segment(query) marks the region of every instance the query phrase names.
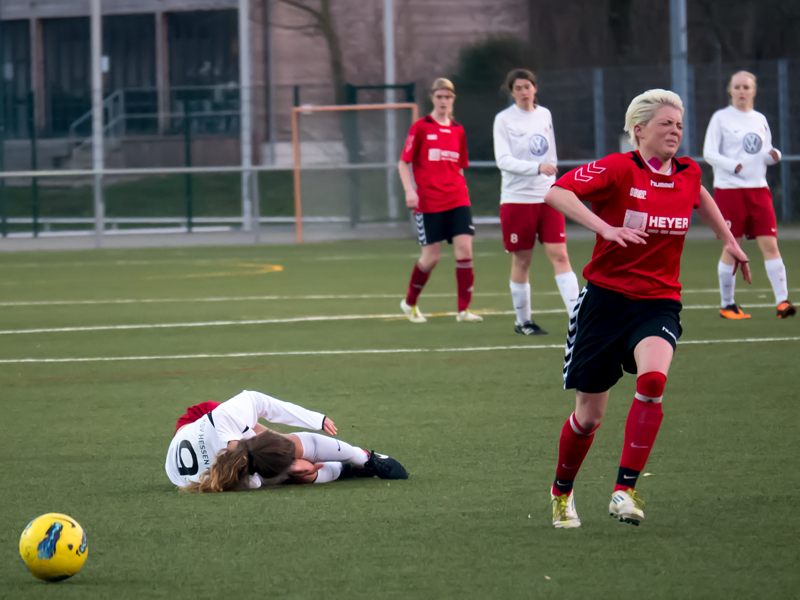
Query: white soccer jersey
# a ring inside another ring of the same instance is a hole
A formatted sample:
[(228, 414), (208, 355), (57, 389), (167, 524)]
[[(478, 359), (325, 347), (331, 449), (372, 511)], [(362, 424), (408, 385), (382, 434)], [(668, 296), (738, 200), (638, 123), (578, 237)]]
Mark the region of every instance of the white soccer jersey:
[(525, 204), (540, 203), (544, 202), (544, 196), (556, 180), (555, 176), (539, 175), (539, 166), (542, 162), (557, 165), (556, 146), (551, 113), (547, 108), (540, 106), (529, 112), (521, 109), (515, 103), (495, 116), (493, 131), (495, 160), (502, 174), (501, 203), (520, 203)]
[[(167, 454), (165, 468), (170, 481), (177, 486), (187, 485), (191, 481), (199, 481), (200, 476), (215, 462), (217, 453), (227, 447), (228, 442), (255, 437), (253, 429), (261, 417), (271, 423), (279, 423), (314, 430), (322, 430), (324, 415), (255, 391), (245, 390), (222, 404), (198, 420), (180, 429), (171, 441)], [(250, 481), (250, 487), (260, 487), (261, 480), (256, 474)]]
[[(768, 152), (773, 149), (770, 129), (764, 114), (754, 110), (742, 112), (731, 105), (714, 113), (708, 126), (705, 139), (703, 152), (704, 158), (713, 168), (714, 176), (714, 187), (719, 189), (758, 188), (767, 187), (766, 167), (777, 163)], [(735, 170), (740, 163), (743, 167), (737, 175)]]

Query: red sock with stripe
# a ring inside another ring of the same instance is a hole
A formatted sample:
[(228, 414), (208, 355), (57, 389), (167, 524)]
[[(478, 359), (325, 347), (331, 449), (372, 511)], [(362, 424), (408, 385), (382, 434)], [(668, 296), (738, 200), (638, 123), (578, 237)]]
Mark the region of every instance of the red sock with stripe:
[(472, 259), (466, 260), (456, 260), (456, 274), (458, 294), (458, 311), (461, 312), (468, 308), (472, 298), (474, 280), (473, 263)]
[(639, 376), (637, 380), (636, 393), (626, 421), (624, 444), (617, 481), (614, 490), (625, 490), (635, 487), (639, 474), (644, 468), (649, 457), (663, 419), (662, 400), (667, 376), (659, 372), (648, 372)]
[(410, 306), (415, 306), (422, 290), (429, 278), (432, 271), (432, 268), (426, 271), (419, 263), (416, 263), (413, 270), (412, 274), (406, 299), (406, 303)]
[(552, 493), (557, 496), (571, 493), (573, 486), (574, 480), (593, 442), (594, 435), (600, 424), (591, 429), (586, 429), (578, 423), (573, 412), (563, 426), (559, 443), (558, 465), (556, 471), (556, 478), (553, 485)]

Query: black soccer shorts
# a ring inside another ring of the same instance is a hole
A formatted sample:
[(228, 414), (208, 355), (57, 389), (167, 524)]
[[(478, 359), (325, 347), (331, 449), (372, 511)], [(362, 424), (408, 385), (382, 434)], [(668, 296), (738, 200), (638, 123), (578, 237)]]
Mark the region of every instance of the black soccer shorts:
[(630, 299), (619, 293), (588, 283), (581, 293), (571, 317), (567, 339), (563, 372), (565, 389), (574, 389), (588, 393), (599, 393), (609, 390), (623, 375), (623, 370), (631, 374), (638, 373), (633, 353), (636, 345), (645, 338), (655, 336), (667, 340), (675, 349), (682, 332), (679, 314), (682, 308), (680, 301), (668, 299), (638, 300)]
[(471, 210), (469, 206), (460, 206), (446, 211), (430, 213), (414, 213), (419, 245), (428, 245), (444, 241), (452, 244), (453, 237), (460, 235), (474, 235), (475, 231), (472, 220)]

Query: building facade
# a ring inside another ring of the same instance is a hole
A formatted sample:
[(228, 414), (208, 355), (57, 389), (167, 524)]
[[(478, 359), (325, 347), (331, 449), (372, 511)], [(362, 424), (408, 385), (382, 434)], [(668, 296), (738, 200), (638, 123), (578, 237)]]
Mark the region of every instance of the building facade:
[[(239, 60), (238, 27), (238, 0), (103, 0), (103, 83), (107, 123), (120, 121), (123, 140), (183, 135), (187, 125), (182, 116), (190, 114), (194, 136), (238, 136)], [(288, 140), (290, 107), (295, 103), (325, 104), (335, 102), (333, 60), (338, 51), (347, 83), (372, 86), (384, 82), (383, 2), (379, 0), (305, 0), (306, 11), (279, 0), (250, 0), (250, 18), (255, 160), (262, 161), (263, 142)], [(69, 141), (73, 146), (91, 135), (90, 0), (4, 0), (0, 6), (3, 115), (6, 140), (48, 139)], [(423, 86), (435, 77), (448, 74), (455, 67), (461, 47), (497, 34), (526, 38), (528, 24), (527, 3), (520, 0), (394, 0), (397, 83), (421, 82)], [(331, 25), (334, 36), (324, 34), (326, 23)]]

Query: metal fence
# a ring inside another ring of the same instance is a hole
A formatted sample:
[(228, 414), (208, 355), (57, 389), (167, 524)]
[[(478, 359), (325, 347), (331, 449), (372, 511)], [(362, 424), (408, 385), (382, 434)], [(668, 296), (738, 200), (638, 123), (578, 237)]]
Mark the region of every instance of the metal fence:
[[(62, 137), (43, 137), (33, 118), (34, 98), (17, 99), (7, 114), (6, 131), (15, 131), (15, 139), (0, 140), (0, 233), (4, 235), (37, 235), (43, 231), (98, 230), (118, 228), (179, 226), (188, 231), (202, 227), (245, 227), (255, 224), (293, 223), (291, 183), (291, 114), (293, 106), (333, 104), (337, 96), (329, 85), (249, 87), (245, 89), (228, 84), (212, 86), (178, 86), (167, 89), (117, 88), (103, 99), (104, 169), (93, 169), (92, 112), (76, 113)], [(539, 71), (539, 101), (552, 111), (561, 166), (572, 167), (620, 149), (624, 113), (631, 98), (645, 89), (670, 86), (670, 69), (665, 66)], [(705, 128), (714, 111), (728, 104), (726, 86), (730, 74), (744, 67), (758, 75), (757, 109), (765, 114), (771, 126), (774, 143), (785, 154), (782, 164), (767, 171), (779, 219), (787, 222), (800, 216), (800, 155), (800, 104), (800, 91), (792, 82), (800, 81), (800, 61), (784, 60), (737, 65), (716, 63), (690, 66), (684, 133), (690, 155), (700, 161)], [(492, 126), (494, 115), (509, 104), (509, 96), (496, 85), (474, 84), (460, 83), (454, 116), (466, 129), (472, 166), (467, 175), (476, 216), (496, 217), (499, 198), (499, 175), (493, 163)], [(242, 160), (242, 97), (250, 98), (251, 160)], [(382, 102), (386, 92), (379, 89), (362, 89), (350, 95), (350, 102)], [(98, 214), (95, 191), (99, 185), (104, 204), (102, 214)], [(414, 86), (407, 86), (398, 101), (414, 99)], [(418, 92), (416, 98), (423, 112), (430, 109), (426, 96)], [(710, 169), (704, 165), (705, 183), (710, 187)]]

